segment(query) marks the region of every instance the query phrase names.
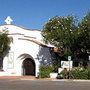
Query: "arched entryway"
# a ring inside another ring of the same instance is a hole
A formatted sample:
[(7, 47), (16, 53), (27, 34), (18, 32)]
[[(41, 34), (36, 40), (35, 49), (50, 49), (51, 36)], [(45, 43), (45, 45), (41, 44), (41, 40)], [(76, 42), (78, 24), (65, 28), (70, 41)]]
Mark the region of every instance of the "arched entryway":
[(31, 59), (31, 58), (27, 58), (23, 61), (22, 65), (23, 69), (23, 75), (30, 75), (35, 76), (35, 64), (34, 60)]

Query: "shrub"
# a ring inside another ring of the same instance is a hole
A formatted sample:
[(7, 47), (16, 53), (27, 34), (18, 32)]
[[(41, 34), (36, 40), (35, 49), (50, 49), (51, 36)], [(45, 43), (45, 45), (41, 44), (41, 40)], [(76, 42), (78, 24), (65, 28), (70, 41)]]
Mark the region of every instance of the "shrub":
[(90, 79), (90, 69), (88, 69), (88, 79)]
[(54, 69), (53, 66), (41, 66), (40, 69), (39, 77), (42, 78), (49, 78), (50, 77), (50, 73), (53, 72)]
[(88, 79), (88, 71), (89, 70), (85, 69), (80, 70), (82, 69), (76, 69), (71, 71), (71, 75), (73, 76), (73, 79)]
[(87, 79), (85, 80), (90, 79), (90, 69), (79, 68), (75, 68), (69, 71), (64, 70), (60, 73), (62, 74), (64, 79), (69, 79), (67, 78), (74, 79)]
[(69, 77), (68, 73), (69, 73), (66, 68), (59, 74), (62, 75), (64, 79), (68, 79), (68, 75)]

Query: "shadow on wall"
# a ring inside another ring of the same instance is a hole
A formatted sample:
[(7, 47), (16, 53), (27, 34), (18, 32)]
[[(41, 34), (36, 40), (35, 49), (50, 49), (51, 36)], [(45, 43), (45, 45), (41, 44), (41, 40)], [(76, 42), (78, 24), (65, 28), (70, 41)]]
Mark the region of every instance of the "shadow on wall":
[(50, 50), (51, 50), (50, 47), (46, 47), (40, 46), (39, 52), (38, 55), (38, 60), (39, 60), (41, 65), (52, 65), (52, 60)]

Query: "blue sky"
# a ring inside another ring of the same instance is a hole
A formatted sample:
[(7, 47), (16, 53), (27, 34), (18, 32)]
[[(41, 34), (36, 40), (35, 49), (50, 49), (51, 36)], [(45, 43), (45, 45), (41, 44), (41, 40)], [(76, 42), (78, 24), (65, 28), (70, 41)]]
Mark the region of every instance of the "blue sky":
[(0, 0), (0, 25), (4, 24), (4, 21), (7, 16), (11, 16), (13, 19), (13, 24), (20, 26), (22, 26), (29, 29), (42, 29), (44, 24), (50, 19), (48, 18), (51, 18), (57, 15), (58, 16), (63, 16), (72, 15), (76, 16), (80, 21), (86, 14), (90, 9), (90, 0)]

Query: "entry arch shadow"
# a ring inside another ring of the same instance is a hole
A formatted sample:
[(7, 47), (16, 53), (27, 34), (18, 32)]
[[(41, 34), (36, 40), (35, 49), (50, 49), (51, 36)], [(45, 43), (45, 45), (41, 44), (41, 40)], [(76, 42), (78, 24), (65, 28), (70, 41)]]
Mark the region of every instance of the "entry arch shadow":
[(22, 64), (23, 74), (25, 76), (31, 76), (29, 75), (34, 76), (35, 76), (35, 64), (34, 60), (30, 58), (26, 58), (23, 62)]

